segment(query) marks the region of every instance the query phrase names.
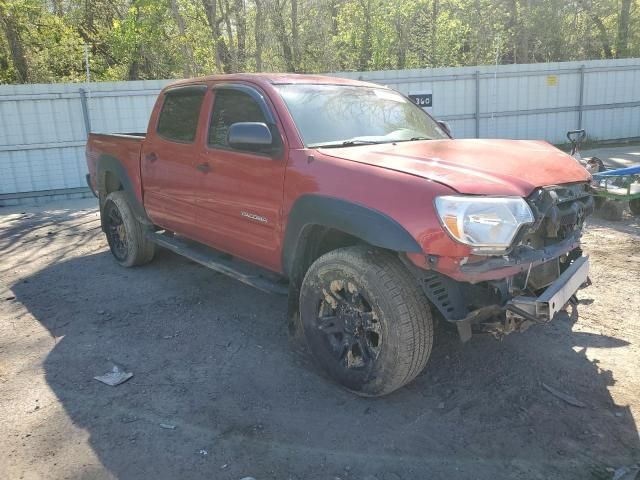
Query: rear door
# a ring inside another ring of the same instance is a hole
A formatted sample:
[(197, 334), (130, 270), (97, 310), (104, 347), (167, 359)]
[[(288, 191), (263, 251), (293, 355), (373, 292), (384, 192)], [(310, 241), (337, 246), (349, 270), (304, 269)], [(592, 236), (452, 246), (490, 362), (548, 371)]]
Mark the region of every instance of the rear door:
[[(273, 270), (280, 269), (280, 243), (281, 211), (286, 161), (286, 150), (281, 130), (265, 95), (256, 88), (242, 84), (225, 84), (214, 86), (212, 103), (208, 105), (209, 115), (207, 139), (199, 161), (201, 168), (195, 192), (197, 220), (203, 242), (232, 254)], [(275, 142), (272, 147), (254, 151), (234, 149), (228, 145), (227, 134), (230, 126), (238, 122), (260, 122), (268, 124)]]
[(194, 235), (196, 230), (195, 221), (193, 187), (199, 178), (195, 163), (202, 148), (202, 140), (198, 136), (202, 104), (207, 90), (206, 85), (193, 85), (172, 88), (164, 92), (161, 106), (154, 126), (150, 129), (144, 142), (141, 157), (141, 169), (144, 191), (144, 203), (146, 211), (154, 222), (162, 227), (190, 237)]

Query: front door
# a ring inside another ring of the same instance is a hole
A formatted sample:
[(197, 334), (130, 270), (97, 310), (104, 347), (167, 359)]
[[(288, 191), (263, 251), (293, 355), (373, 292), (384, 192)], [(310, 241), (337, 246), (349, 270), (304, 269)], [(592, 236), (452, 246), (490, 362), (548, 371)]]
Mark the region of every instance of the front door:
[(195, 162), (202, 147), (198, 140), (198, 128), (201, 110), (207, 87), (202, 85), (171, 88), (165, 92), (160, 112), (155, 112), (157, 119), (154, 126), (154, 117), (150, 122), (150, 127), (143, 145), (141, 156), (141, 169), (143, 185), (145, 209), (154, 223), (162, 227), (190, 237), (194, 235), (196, 229), (194, 208), (193, 185), (199, 178)]
[[(246, 85), (228, 85), (214, 87), (213, 104), (210, 108), (210, 120), (206, 144), (198, 163), (201, 168), (195, 194), (197, 223), (200, 229), (201, 241), (231, 254), (273, 270), (280, 270), (280, 235), (284, 180), (286, 161), (283, 140), (271, 110), (261, 92)], [(252, 150), (234, 149), (228, 145), (227, 136), (229, 127), (236, 122), (261, 122), (267, 124), (273, 133), (274, 145)]]

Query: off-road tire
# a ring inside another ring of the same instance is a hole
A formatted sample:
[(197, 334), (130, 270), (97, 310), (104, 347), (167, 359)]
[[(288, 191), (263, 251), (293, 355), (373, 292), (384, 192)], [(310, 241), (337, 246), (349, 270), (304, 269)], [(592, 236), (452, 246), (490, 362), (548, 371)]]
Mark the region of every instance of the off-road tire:
[(609, 199), (606, 199), (602, 204), (597, 212), (598, 216), (606, 220), (613, 221), (618, 221), (622, 220), (626, 202)]
[[(115, 259), (121, 266), (128, 267), (142, 265), (150, 262), (153, 258), (155, 251), (155, 244), (146, 237), (146, 226), (138, 221), (133, 213), (128, 201), (127, 196), (124, 191), (114, 191), (108, 195), (101, 210), (103, 217), (103, 226), (110, 249)], [(115, 226), (113, 217), (121, 219), (121, 225)], [(117, 243), (120, 233), (124, 233), (123, 243)], [(115, 233), (114, 228), (119, 232)]]
[(630, 200), (629, 205), (632, 214), (636, 216), (640, 216), (640, 197), (636, 199)]
[[(318, 258), (307, 271), (301, 287), (300, 310), (302, 329), (309, 350), (321, 368), (334, 380), (350, 391), (363, 396), (380, 396), (388, 394), (410, 382), (424, 369), (431, 352), (433, 341), (433, 323), (427, 299), (414, 278), (396, 255), (390, 252), (366, 246), (357, 246), (334, 250)], [(338, 330), (351, 321), (353, 313), (337, 314), (348, 308), (343, 302), (337, 302), (336, 298), (357, 298), (354, 302), (363, 307), (353, 311), (361, 312), (361, 321), (372, 328), (352, 329), (361, 333), (353, 334), (347, 332), (330, 335), (325, 333), (326, 319), (348, 318), (344, 322), (336, 320), (329, 331)], [(357, 345), (340, 360), (338, 350), (354, 338)]]

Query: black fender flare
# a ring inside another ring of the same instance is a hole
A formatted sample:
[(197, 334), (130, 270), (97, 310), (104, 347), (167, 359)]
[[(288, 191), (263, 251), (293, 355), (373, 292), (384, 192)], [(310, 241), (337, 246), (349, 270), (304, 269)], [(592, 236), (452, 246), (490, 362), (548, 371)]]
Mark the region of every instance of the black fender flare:
[(284, 272), (291, 278), (295, 270), (295, 263), (302, 253), (299, 249), (304, 242), (304, 232), (307, 226), (315, 225), (333, 228), (360, 239), (374, 246), (399, 252), (414, 253), (422, 253), (422, 249), (414, 237), (398, 222), (383, 212), (349, 201), (333, 197), (311, 194), (300, 197), (294, 204), (289, 214), (284, 238), (282, 258)]
[(153, 224), (147, 215), (142, 204), (138, 200), (131, 180), (126, 170), (120, 161), (114, 156), (103, 154), (98, 159), (96, 165), (96, 183), (101, 208), (105, 198), (106, 186), (106, 172), (111, 173), (117, 177), (131, 207), (135, 216), (141, 223), (149, 225)]

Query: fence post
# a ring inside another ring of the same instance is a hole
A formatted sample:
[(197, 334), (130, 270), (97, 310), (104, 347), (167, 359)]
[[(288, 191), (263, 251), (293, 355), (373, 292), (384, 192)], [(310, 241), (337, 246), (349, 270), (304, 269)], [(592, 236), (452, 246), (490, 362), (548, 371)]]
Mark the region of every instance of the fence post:
[(90, 120), (88, 104), (87, 99), (87, 93), (84, 88), (80, 88), (79, 90), (83, 116), (85, 130), (87, 137), (91, 132), (91, 124)]
[(585, 65), (583, 64), (580, 68), (579, 91), (578, 119), (578, 129), (582, 129), (583, 121), (584, 94), (585, 72)]
[(480, 71), (476, 69), (475, 76), (475, 138), (480, 138)]

